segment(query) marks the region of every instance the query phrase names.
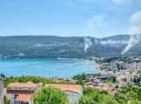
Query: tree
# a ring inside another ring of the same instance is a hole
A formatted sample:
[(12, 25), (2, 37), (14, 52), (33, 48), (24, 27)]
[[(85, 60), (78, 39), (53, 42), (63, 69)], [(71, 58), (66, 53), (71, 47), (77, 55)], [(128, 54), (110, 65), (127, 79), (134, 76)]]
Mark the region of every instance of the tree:
[(10, 100), (8, 100), (8, 99), (5, 95), (4, 98), (4, 104), (10, 104)]
[(79, 80), (75, 82), (75, 84), (84, 85), (84, 81), (83, 80)]
[(6, 78), (6, 76), (2, 73), (1, 72), (0, 76), (4, 78)]
[(141, 101), (135, 100), (131, 101), (128, 101), (128, 104), (141, 104)]
[(47, 88), (42, 88), (38, 94), (36, 94), (38, 95), (34, 97), (34, 104), (69, 104), (69, 102), (65, 93), (62, 91), (58, 89), (49, 87)]
[(95, 100), (88, 96), (84, 96), (80, 98), (82, 99), (79, 100), (79, 104), (96, 104), (96, 102), (94, 101)]
[(82, 74), (78, 74), (74, 76), (73, 75), (73, 79), (78, 80), (86, 80), (87, 76), (87, 74), (83, 73)]
[(114, 97), (114, 96), (110, 94), (106, 91), (101, 91), (97, 89), (91, 88), (84, 88), (84, 97), (83, 95), (79, 101), (79, 104), (118, 104), (118, 103)]
[(120, 89), (122, 90), (115, 95), (115, 99), (121, 104), (141, 104), (141, 92), (140, 94), (141, 90), (141, 86), (139, 85), (129, 85)]

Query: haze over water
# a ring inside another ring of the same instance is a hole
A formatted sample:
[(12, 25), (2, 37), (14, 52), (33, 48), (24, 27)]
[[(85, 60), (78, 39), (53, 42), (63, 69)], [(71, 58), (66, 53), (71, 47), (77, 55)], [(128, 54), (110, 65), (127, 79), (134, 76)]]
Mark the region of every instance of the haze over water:
[(9, 59), (7, 60), (0, 60), (0, 72), (6, 75), (7, 76), (19, 76), (24, 75), (26, 76), (30, 75), (34, 76), (49, 77), (61, 77), (68, 78), (79, 73), (95, 73), (96, 71), (96, 67), (94, 62), (90, 61), (83, 60), (77, 59)]

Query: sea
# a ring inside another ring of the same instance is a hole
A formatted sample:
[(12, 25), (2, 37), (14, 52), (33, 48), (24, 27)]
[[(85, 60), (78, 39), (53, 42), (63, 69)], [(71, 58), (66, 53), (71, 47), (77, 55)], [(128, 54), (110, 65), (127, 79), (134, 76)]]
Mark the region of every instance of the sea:
[(7, 76), (23, 76), (21, 75), (28, 76), (36, 76), (52, 78), (54, 77), (63, 78), (70, 78), (75, 75), (77, 74), (86, 73), (96, 73), (96, 66), (95, 62), (87, 60), (82, 59), (68, 58), (50, 58), (48, 59), (12, 59), (0, 60), (0, 73), (2, 73)]

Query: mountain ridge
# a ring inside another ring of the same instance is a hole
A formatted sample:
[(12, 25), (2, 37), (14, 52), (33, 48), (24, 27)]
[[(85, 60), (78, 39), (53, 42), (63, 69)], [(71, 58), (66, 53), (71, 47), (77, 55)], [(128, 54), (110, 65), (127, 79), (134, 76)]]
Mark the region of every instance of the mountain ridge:
[[(121, 54), (124, 49), (128, 44), (128, 43), (130, 36), (131, 35), (115, 35), (117, 36), (112, 36), (101, 38), (97, 38), (88, 36), (84, 37), (78, 36), (77, 37), (73, 36), (69, 37), (51, 36), (0, 36), (0, 56), (3, 57), (22, 57), (43, 58), (41, 57), (50, 58), (55, 58), (59, 57), (66, 58), (77, 58), (93, 56), (101, 56), (105, 57), (110, 56), (119, 56), (123, 55)], [(128, 52), (124, 55), (136, 56), (140, 56), (141, 54), (141, 50), (137, 48), (141, 47), (140, 46), (140, 42), (135, 48), (136, 49), (135, 51), (133, 46), (131, 49), (132, 50)]]

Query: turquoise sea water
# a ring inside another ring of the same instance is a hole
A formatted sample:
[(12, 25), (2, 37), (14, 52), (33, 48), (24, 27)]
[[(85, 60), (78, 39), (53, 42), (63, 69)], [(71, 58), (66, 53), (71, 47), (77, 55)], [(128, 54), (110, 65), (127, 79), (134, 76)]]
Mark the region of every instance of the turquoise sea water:
[(77, 59), (9, 59), (7, 60), (0, 60), (0, 73), (2, 73), (6, 75), (7, 76), (13, 76), (30, 75), (36, 76), (49, 77), (70, 77), (76, 74), (81, 73), (95, 73), (96, 71), (96, 67), (94, 62), (85, 60)]

